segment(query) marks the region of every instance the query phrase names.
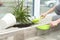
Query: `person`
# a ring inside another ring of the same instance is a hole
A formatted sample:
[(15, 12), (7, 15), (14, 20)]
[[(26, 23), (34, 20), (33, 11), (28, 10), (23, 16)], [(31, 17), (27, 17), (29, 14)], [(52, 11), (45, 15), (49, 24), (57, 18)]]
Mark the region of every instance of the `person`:
[(54, 21), (50, 22), (50, 26), (53, 27), (57, 26), (60, 22), (60, 4), (58, 3), (60, 0), (59, 0), (55, 6), (54, 6), (50, 9), (41, 15), (43, 17), (47, 17), (45, 16), (53, 12), (54, 11), (56, 12), (57, 16), (52, 17), (55, 18), (57, 17), (56, 21), (54, 18)]

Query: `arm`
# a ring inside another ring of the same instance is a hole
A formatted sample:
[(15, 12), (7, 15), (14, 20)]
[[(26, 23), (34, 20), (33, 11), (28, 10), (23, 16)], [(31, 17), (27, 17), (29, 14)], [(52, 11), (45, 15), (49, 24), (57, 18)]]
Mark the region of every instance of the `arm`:
[(49, 14), (55, 10), (56, 5), (50, 9), (46, 12), (44, 13)]
[(57, 21), (52, 21), (50, 24), (51, 27), (55, 27), (56, 26), (60, 23), (60, 19), (55, 20)]
[(49, 14), (55, 10), (56, 6), (55, 4), (55, 6), (48, 10), (47, 12), (43, 13), (42, 13), (41, 17), (43, 17), (43, 18), (48, 14)]

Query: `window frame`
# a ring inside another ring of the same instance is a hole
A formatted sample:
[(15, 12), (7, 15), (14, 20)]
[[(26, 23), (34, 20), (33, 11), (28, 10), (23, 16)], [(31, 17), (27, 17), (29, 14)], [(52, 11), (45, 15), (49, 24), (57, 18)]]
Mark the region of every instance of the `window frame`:
[(34, 0), (33, 4), (34, 2), (34, 11), (33, 9), (34, 13), (35, 18), (38, 18), (40, 15), (40, 0)]

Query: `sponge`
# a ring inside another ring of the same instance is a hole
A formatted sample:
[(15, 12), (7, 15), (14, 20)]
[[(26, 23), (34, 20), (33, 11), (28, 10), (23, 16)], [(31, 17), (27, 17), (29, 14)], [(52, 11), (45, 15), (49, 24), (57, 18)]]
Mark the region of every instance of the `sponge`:
[(35, 18), (37, 19), (33, 19), (32, 22), (34, 23), (38, 23), (39, 22), (39, 18)]
[(40, 18), (36, 18), (31, 21), (34, 23), (38, 23), (40, 21), (42, 21), (40, 20), (44, 18), (42, 17), (38, 17)]
[(50, 25), (48, 24), (45, 25), (37, 26), (37, 29), (43, 30), (47, 30), (50, 29)]

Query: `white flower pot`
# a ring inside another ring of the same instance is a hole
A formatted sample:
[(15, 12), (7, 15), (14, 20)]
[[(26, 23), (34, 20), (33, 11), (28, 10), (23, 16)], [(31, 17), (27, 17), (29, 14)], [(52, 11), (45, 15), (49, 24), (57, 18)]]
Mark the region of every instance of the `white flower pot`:
[(10, 26), (14, 26), (12, 25), (16, 24), (16, 20), (15, 16), (10, 13), (7, 13), (5, 16), (0, 19), (0, 29), (4, 29)]

